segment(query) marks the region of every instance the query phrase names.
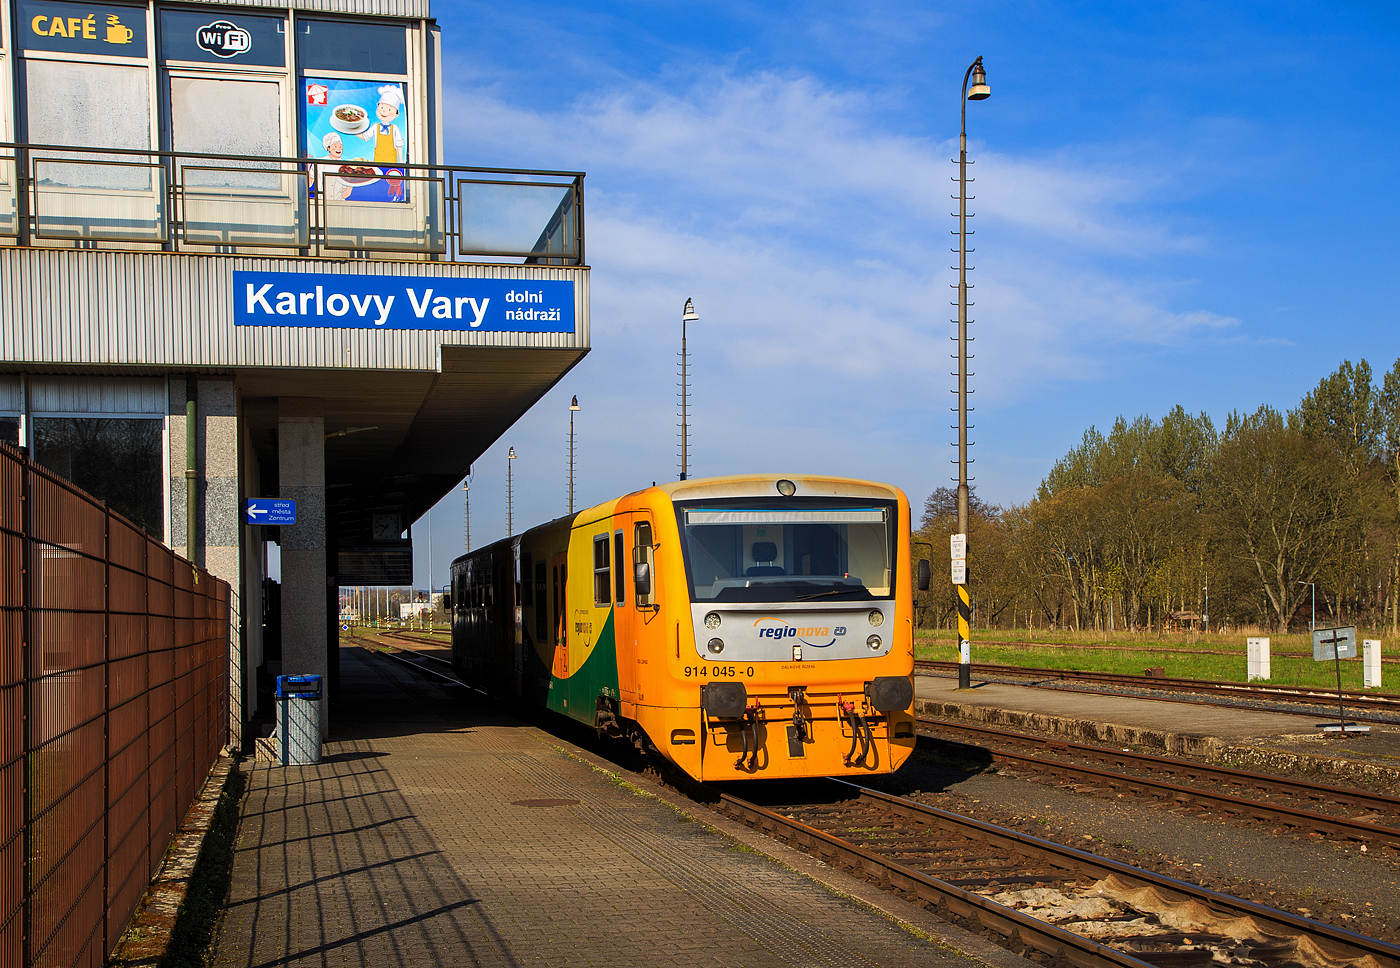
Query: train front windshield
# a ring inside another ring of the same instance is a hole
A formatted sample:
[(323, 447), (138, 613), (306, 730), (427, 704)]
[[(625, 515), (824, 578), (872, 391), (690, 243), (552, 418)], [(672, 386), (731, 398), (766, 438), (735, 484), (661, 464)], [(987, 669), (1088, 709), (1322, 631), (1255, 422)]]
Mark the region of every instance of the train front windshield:
[(750, 508), (711, 504), (677, 508), (684, 539), (692, 602), (837, 602), (892, 598), (895, 506), (828, 506), (800, 508)]

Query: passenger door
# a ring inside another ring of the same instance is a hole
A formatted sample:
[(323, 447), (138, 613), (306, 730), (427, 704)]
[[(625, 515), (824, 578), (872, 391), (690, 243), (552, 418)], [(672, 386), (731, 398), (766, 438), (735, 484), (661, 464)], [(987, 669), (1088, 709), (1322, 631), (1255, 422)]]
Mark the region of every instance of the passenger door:
[(569, 675), (568, 643), (568, 611), (566, 598), (567, 574), (567, 553), (558, 553), (553, 555), (551, 560), (552, 580), (552, 595), (554, 639), (554, 650), (552, 673), (555, 678), (562, 679)]
[[(619, 688), (625, 701), (638, 703), (643, 698), (647, 676), (645, 667), (652, 663), (661, 664), (664, 656), (656, 650), (660, 624), (656, 619), (656, 589), (654, 569), (654, 530), (650, 512), (633, 512), (628, 517), (628, 532), (626, 542), (629, 563), (626, 579), (627, 607), (617, 609), (617, 614), (625, 615), (626, 629), (619, 629), (617, 640), (619, 656)], [(645, 585), (638, 581), (638, 565), (645, 566), (649, 580)]]

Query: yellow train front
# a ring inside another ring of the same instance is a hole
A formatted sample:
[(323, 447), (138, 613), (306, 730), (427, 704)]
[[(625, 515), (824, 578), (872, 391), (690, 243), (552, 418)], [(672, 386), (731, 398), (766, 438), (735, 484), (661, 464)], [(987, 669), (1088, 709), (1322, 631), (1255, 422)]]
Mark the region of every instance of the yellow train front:
[(914, 748), (912, 614), (909, 501), (899, 489), (878, 483), (816, 476), (738, 476), (671, 483), (641, 490), (474, 551), (453, 563), (453, 655), (459, 676), (489, 692), (549, 708), (612, 734), (629, 736), (700, 780), (873, 774), (896, 770)]

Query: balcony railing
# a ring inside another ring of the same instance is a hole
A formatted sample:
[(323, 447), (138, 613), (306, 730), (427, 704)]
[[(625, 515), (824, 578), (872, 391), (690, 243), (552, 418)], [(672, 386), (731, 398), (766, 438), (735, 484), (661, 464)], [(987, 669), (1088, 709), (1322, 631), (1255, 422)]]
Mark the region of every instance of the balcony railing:
[(0, 142), (0, 245), (138, 249), (158, 251), (289, 254), (317, 257), (411, 258), (438, 261), (522, 261), (528, 264), (584, 265), (583, 173), (415, 164), (376, 166), (357, 161), (58, 146)]

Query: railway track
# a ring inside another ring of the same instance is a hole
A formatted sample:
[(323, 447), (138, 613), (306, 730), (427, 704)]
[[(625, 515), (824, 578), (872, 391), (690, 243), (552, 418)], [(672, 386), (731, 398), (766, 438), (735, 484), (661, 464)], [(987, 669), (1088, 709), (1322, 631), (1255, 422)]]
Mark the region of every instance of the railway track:
[[(899, 797), (835, 780), (812, 782), (842, 793), (769, 808), (722, 793), (715, 808), (749, 825), (933, 910), (944, 918), (1031, 959), (1060, 968), (1189, 968), (1232, 965), (1290, 968), (1400, 968), (1400, 947), (1354, 932)], [(1290, 783), (1299, 797), (1334, 798), (1355, 808), (1396, 817), (1400, 799), (1137, 754), (1126, 754), (977, 727), (985, 739), (999, 733), (1008, 746), (1034, 744), (1073, 756), (1099, 756), (1104, 765), (1141, 771), (1149, 765), (1195, 782), (1256, 789), (1252, 784)], [(439, 680), (459, 685), (446, 659), (410, 649), (398, 652), (379, 648), (376, 653)], [(1260, 810), (1285, 811), (1294, 826), (1313, 830), (1339, 819), (1239, 798), (1238, 811), (1277, 824), (1278, 813), (1260, 816)], [(1143, 794), (1148, 782), (1098, 769), (1093, 780)], [(1390, 843), (1400, 831), (1367, 824), (1346, 834), (1362, 841)], [(401, 632), (371, 636), (380, 645), (441, 643)], [(1028, 770), (1027, 755), (1008, 749), (982, 751)], [(1037, 769), (1065, 771), (1064, 761), (1046, 761)], [(1211, 808), (1225, 813), (1222, 795), (1214, 794)], [(964, 730), (926, 721), (927, 727)], [(1153, 781), (1153, 789), (1175, 786)]]
[[(384, 643), (376, 640), (387, 638), (410, 638), (400, 633), (374, 632), (368, 635), (355, 637), (369, 639), (374, 654), (415, 669), (440, 682), (472, 689), (459, 679), (452, 670), (452, 661), (414, 649), (390, 651), (378, 646), (387, 645), (398, 650), (397, 643), (392, 642)], [(446, 667), (446, 671), (439, 671), (438, 666)]]
[(762, 806), (725, 794), (716, 809), (935, 911), (939, 915), (1034, 961), (1076, 968), (1141, 968), (1146, 965), (1170, 968), (1233, 964), (1288, 968), (1400, 968), (1400, 947), (1360, 934), (891, 795), (833, 779), (835, 795), (799, 797), (804, 802)]
[[(1102, 694), (1106, 689), (1077, 688), (1072, 684), (1078, 683), (1154, 692), (1195, 694), (1195, 698), (1186, 695), (1153, 697), (1161, 700), (1198, 704), (1218, 704), (1222, 700), (1269, 703), (1318, 708), (1301, 712), (1320, 718), (1336, 718), (1337, 692), (1296, 687), (1270, 686), (1211, 680), (1182, 679), (1096, 672), (1086, 672), (972, 663), (971, 674), (980, 678), (1009, 678), (1030, 680), (1029, 684), (1066, 691)], [(1378, 722), (1400, 722), (1400, 698), (1345, 690), (1342, 694), (1348, 718)], [(915, 660), (915, 674), (957, 675), (958, 663), (932, 660)]]
[[(969, 753), (976, 751), (998, 763), (1084, 794), (1124, 794), (1178, 808), (1193, 808), (1247, 821), (1255, 821), (1303, 835), (1312, 833), (1400, 850), (1400, 797), (1164, 757), (1043, 738), (978, 725), (918, 719), (920, 729), (941, 741)], [(1344, 810), (1350, 817), (1324, 811)]]

